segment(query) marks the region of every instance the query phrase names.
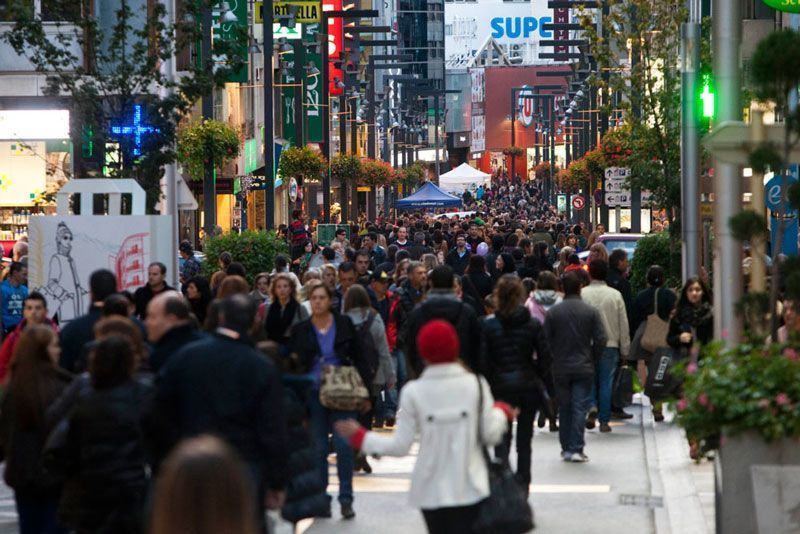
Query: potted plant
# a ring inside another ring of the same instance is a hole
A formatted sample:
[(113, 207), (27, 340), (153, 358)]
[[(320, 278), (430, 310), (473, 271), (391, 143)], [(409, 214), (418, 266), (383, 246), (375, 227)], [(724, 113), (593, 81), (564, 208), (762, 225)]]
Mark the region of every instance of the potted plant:
[(322, 173), (326, 171), (326, 161), (323, 155), (319, 152), (307, 146), (298, 147), (296, 146), (284, 150), (281, 154), (280, 161), (278, 167), (278, 173), (286, 179), (293, 176), (297, 179), (300, 186), (310, 183), (319, 183)]
[[(348, 189), (354, 186), (362, 173), (362, 165), (361, 161), (357, 156), (350, 154), (338, 154), (331, 159), (330, 166), (331, 177), (340, 181), (340, 208), (342, 211), (342, 221), (346, 220), (348, 216), (347, 205), (348, 207)], [(334, 214), (332, 209), (332, 215)]]
[(192, 123), (178, 133), (177, 146), (177, 160), (192, 180), (202, 180), (207, 166), (213, 169), (219, 169), (239, 155), (240, 149), (240, 139), (236, 130), (225, 122), (209, 119)]
[(375, 160), (367, 160), (362, 163), (362, 169), (360, 183), (367, 186), (376, 187), (391, 185), (394, 178), (395, 172), (392, 166), (386, 162)]
[(520, 147), (514, 146), (510, 146), (503, 149), (503, 154), (507, 156), (518, 157), (522, 156), (526, 152)]

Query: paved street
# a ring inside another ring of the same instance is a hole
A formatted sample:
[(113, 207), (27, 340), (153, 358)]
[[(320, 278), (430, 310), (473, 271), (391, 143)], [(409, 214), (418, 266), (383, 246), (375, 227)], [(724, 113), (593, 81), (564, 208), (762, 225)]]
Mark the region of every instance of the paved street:
[[(602, 435), (596, 430), (587, 432), (587, 453), (591, 460), (588, 464), (572, 464), (561, 461), (557, 435), (537, 430), (534, 440), (532, 497), (538, 533), (605, 533), (610, 532), (703, 534), (713, 532), (713, 487), (712, 464), (706, 461), (697, 466), (691, 463), (682, 431), (673, 425), (654, 425), (648, 409), (635, 404), (627, 409), (636, 417), (625, 423), (613, 423), (613, 433)], [(334, 519), (303, 522), (300, 530), (307, 533), (396, 534), (425, 531), (420, 513), (406, 504), (406, 493), (415, 456), (401, 459), (371, 460), (374, 471), (372, 475), (357, 475), (355, 481), (357, 519), (353, 522), (343, 522), (338, 516), (338, 507), (334, 507)], [(648, 496), (663, 497), (663, 506), (655, 508), (644, 506)], [(621, 495), (629, 504), (620, 505)], [(330, 474), (335, 481), (335, 466)]]
[[(560, 461), (557, 435), (538, 428), (534, 439), (532, 500), (538, 533), (603, 533), (614, 532), (673, 534), (709, 534), (714, 532), (712, 463), (706, 461), (699, 465), (691, 464), (682, 431), (674, 425), (654, 425), (648, 408), (635, 404), (627, 409), (635, 418), (625, 423), (612, 423), (613, 433), (601, 436), (597, 430), (587, 432), (587, 453), (592, 461), (586, 464), (573, 464)], [(374, 471), (371, 475), (357, 475), (355, 481), (357, 518), (351, 523), (338, 518), (338, 506), (334, 506), (334, 519), (303, 521), (298, 532), (309, 534), (403, 534), (424, 532), (424, 524), (418, 511), (406, 505), (406, 496), (416, 455), (416, 446), (408, 458), (371, 460)], [(17, 533), (13, 496), (4, 484), (0, 489), (0, 534)], [(663, 497), (663, 506), (654, 508), (645, 506), (647, 496)], [(335, 496), (335, 465), (331, 465), (332, 489)], [(620, 504), (621, 495), (629, 503)]]

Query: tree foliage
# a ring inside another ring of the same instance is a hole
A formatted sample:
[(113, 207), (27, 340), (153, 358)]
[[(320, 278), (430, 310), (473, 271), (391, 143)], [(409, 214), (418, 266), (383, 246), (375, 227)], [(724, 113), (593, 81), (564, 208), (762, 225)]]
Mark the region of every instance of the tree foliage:
[(399, 178), (405, 187), (415, 187), (424, 181), (426, 174), (426, 165), (420, 161), (416, 161), (399, 171)]
[(601, 15), (603, 9), (583, 10), (580, 18), (599, 71), (605, 75), (592, 77), (601, 94), (617, 93), (623, 96), (622, 102), (601, 101), (603, 112), (614, 118), (621, 111), (625, 126), (626, 145), (631, 152), (626, 162), (632, 171), (631, 186), (652, 191), (655, 203), (665, 208), (671, 221), (679, 218), (680, 198), (680, 76), (677, 62), (680, 55), (680, 25), (686, 18), (685, 3), (681, 0), (665, 0), (658, 2), (647, 0), (600, 0), (601, 6), (607, 6), (608, 15)]
[[(288, 254), (288, 246), (285, 240), (278, 237), (275, 232), (269, 232), (249, 230), (240, 234), (231, 232), (208, 238), (204, 244), (204, 252), (208, 258), (218, 258), (223, 251), (229, 252), (237, 262), (241, 262), (245, 268), (248, 282), (252, 284), (254, 278), (258, 273), (272, 271), (274, 267), (274, 260), (277, 254)], [(209, 260), (201, 264), (203, 274), (209, 277), (219, 268), (217, 262)]]
[[(15, 0), (10, 9), (16, 15), (14, 24), (1, 36), (16, 53), (30, 61), (37, 72), (47, 74), (43, 93), (49, 96), (68, 96), (71, 114), (71, 138), (77, 147), (89, 133), (97, 156), (92, 160), (79, 159), (76, 169), (78, 176), (100, 176), (135, 178), (148, 193), (148, 209), (152, 210), (159, 195), (159, 183), (164, 165), (175, 160), (174, 142), (177, 125), (202, 95), (211, 94), (214, 87), (221, 87), (230, 73), (241, 68), (241, 62), (232, 51), (247, 42), (246, 30), (241, 30), (229, 41), (217, 40), (214, 45), (214, 56), (192, 63), (182, 75), (172, 80), (162, 65), (178, 53), (201, 41), (201, 13), (203, 7), (217, 5), (213, 0), (183, 2), (184, 12), (178, 13), (174, 24), (167, 19), (164, 3), (152, 1), (145, 12), (132, 9), (130, 0), (119, 0), (110, 24), (96, 16), (95, 3), (84, 0), (51, 0), (52, 11), (65, 14), (62, 21), (45, 21), (29, 9), (30, 2)], [(158, 134), (142, 136), (141, 156), (134, 155), (132, 135), (118, 140), (122, 157), (115, 161), (106, 161), (103, 152), (111, 137), (107, 127), (114, 122), (129, 122), (134, 104), (142, 105), (144, 121), (158, 130)]]
[(216, 169), (223, 167), (226, 163), (239, 155), (241, 144), (239, 136), (235, 129), (222, 121), (210, 120), (205, 120), (194, 123), (179, 131), (177, 145), (177, 159), (193, 180), (203, 180), (205, 168), (209, 165)]

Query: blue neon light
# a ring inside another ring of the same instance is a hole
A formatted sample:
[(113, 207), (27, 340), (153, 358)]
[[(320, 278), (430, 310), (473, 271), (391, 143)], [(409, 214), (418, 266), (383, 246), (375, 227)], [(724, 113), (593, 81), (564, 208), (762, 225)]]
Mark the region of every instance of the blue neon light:
[(141, 124), (142, 114), (141, 105), (136, 104), (134, 107), (133, 123), (129, 125), (111, 126), (111, 134), (119, 136), (133, 136), (133, 142), (134, 146), (133, 151), (133, 156), (141, 156), (142, 136), (148, 134), (159, 133), (159, 129), (154, 127)]

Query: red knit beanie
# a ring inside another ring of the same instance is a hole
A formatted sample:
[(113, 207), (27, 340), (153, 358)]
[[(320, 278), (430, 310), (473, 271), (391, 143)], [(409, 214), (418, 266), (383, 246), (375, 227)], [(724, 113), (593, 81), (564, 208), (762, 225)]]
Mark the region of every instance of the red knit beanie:
[(427, 363), (434, 364), (453, 363), (459, 358), (460, 344), (459, 339), (454, 327), (449, 322), (440, 319), (436, 319), (428, 322), (421, 328), (417, 336), (417, 348), (420, 355)]

